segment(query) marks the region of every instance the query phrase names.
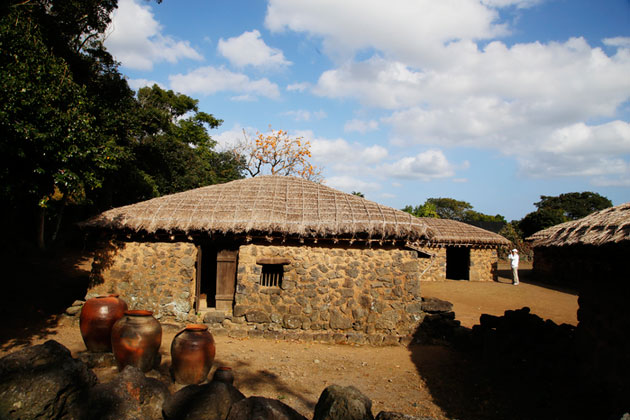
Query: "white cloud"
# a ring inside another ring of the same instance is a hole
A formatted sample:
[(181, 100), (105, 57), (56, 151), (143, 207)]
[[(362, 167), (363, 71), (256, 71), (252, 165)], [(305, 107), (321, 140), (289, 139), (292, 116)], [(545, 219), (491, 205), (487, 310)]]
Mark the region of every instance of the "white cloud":
[(501, 8), (513, 6), (520, 9), (529, 8), (541, 3), (544, 0), (481, 0), (482, 3), (490, 7)]
[(240, 100), (251, 100), (258, 96), (273, 98), (279, 97), (279, 90), (277, 85), (265, 78), (261, 79), (253, 80), (246, 75), (239, 73), (235, 73), (222, 67), (217, 68), (209, 66), (199, 68), (192, 71), (187, 74), (178, 74), (169, 76), (171, 88), (179, 92), (187, 94), (194, 94), (209, 95), (225, 91), (242, 93), (234, 98)]
[[(243, 129), (247, 133), (257, 132), (256, 130), (250, 127), (244, 128), (238, 124), (234, 124), (231, 129), (226, 130), (222, 131), (217, 134), (212, 133), (211, 138), (217, 142), (217, 150), (225, 151), (226, 150), (233, 150), (241, 145), (247, 141)], [(249, 134), (246, 135), (249, 137)]]
[(614, 37), (612, 38), (607, 38), (603, 40), (603, 43), (608, 46), (619, 47), (629, 49), (630, 47), (630, 37)]
[(403, 158), (392, 164), (383, 165), (383, 171), (392, 177), (404, 179), (417, 179), (427, 181), (434, 179), (451, 177), (455, 175), (455, 166), (449, 162), (443, 152), (439, 150), (432, 149), (421, 153), (415, 156)]
[(464, 0), (393, 0), (389, 2), (357, 0), (309, 0), (297, 2), (293, 0), (270, 0), (264, 25), (272, 31), (292, 30), (323, 38), (325, 51), (334, 56), (351, 56), (355, 51), (372, 47), (379, 50), (392, 52), (401, 57), (415, 57), (419, 55), (424, 59), (433, 56), (435, 45), (459, 39), (487, 39), (507, 33), (505, 26), (496, 22), (499, 16), (497, 11), (476, 1)]
[(368, 165), (373, 165), (379, 163), (387, 157), (388, 153), (387, 149), (379, 145), (375, 145), (367, 147), (359, 143), (350, 143), (341, 138), (333, 140), (318, 138), (311, 140), (311, 151), (314, 159), (338, 170), (349, 172), (360, 171), (365, 170)]
[(166, 87), (160, 83), (159, 83), (155, 81), (142, 78), (138, 78), (140, 79), (128, 79), (127, 81), (130, 88), (137, 91), (139, 89), (143, 87), (150, 87), (156, 84), (162, 88), (163, 89), (167, 88)]
[(201, 60), (202, 56), (186, 41), (179, 41), (170, 36), (162, 34), (163, 28), (154, 17), (150, 6), (142, 4), (136, 0), (120, 0), (118, 7), (112, 14), (112, 21), (106, 32), (105, 44), (109, 52), (125, 67), (140, 70), (151, 70), (155, 63), (166, 61), (170, 63), (175, 63), (183, 59)]
[(282, 114), (291, 117), (296, 121), (311, 121), (312, 119), (316, 120), (320, 120), (327, 117), (326, 111), (321, 110), (312, 112), (305, 110), (296, 110), (292, 111), (288, 111)]
[(347, 121), (344, 126), (344, 132), (357, 132), (363, 134), (368, 133), (366, 132), (374, 131), (378, 129), (378, 122), (373, 120), (366, 121), (362, 120), (355, 119)]
[(286, 88), (287, 91), (296, 92), (303, 92), (308, 89), (310, 89), (311, 85), (312, 84), (304, 82), (302, 83), (296, 83), (288, 85)]
[(325, 178), (325, 184), (333, 188), (350, 193), (356, 191), (364, 193), (379, 190), (380, 186), (378, 183), (374, 182), (365, 181), (353, 176), (345, 175), (333, 176)]
[(234, 65), (240, 67), (251, 66), (263, 68), (285, 67), (291, 65), (290, 61), (286, 60), (281, 50), (269, 47), (261, 38), (261, 33), (257, 30), (246, 32), (237, 37), (229, 38), (225, 40), (221, 38), (218, 44), (218, 51)]

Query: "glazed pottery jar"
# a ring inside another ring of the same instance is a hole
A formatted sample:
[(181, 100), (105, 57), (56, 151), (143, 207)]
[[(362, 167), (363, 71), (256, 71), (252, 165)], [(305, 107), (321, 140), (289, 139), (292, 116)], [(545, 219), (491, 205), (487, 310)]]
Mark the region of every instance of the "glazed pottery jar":
[(172, 361), (171, 372), (176, 382), (183, 384), (197, 384), (205, 381), (214, 361), (216, 349), (214, 339), (207, 326), (202, 324), (189, 324), (173, 338), (171, 349), (171, 355)]
[(152, 311), (140, 310), (130, 310), (125, 312), (124, 316), (115, 323), (112, 329), (111, 339), (113, 351), (119, 370), (122, 370), (125, 366), (130, 365), (134, 366), (145, 372), (151, 370), (159, 360), (159, 349), (161, 345), (162, 333), (162, 329), (160, 324), (153, 316)]
[(85, 302), (82, 308), (80, 316), (80, 330), (85, 344), (88, 351), (93, 352), (112, 352), (111, 339), (111, 331), (114, 323), (122, 317), (127, 309), (127, 304), (115, 294), (110, 295), (99, 296), (89, 299)]

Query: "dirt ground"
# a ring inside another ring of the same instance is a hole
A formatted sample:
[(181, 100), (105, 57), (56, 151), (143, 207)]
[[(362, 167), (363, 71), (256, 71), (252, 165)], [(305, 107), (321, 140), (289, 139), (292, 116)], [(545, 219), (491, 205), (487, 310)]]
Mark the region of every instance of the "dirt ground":
[[(311, 342), (277, 341), (262, 339), (236, 339), (217, 334), (215, 338), (217, 351), (214, 366), (231, 366), (235, 373), (235, 385), (247, 396), (262, 396), (279, 399), (310, 419), (321, 391), (331, 384), (354, 385), (372, 400), (374, 416), (381, 411), (395, 411), (417, 416), (428, 416), (438, 419), (488, 419), (521, 418), (515, 414), (514, 401), (504, 398), (505, 393), (486, 380), (482, 371), (464, 355), (446, 346), (426, 345), (383, 347), (320, 344)], [(421, 287), (425, 296), (441, 298), (453, 303), (456, 316), (463, 326), (470, 327), (478, 322), (481, 313), (502, 315), (505, 310), (529, 306), (535, 314), (558, 323), (576, 324), (577, 296), (570, 291), (553, 289), (535, 283), (524, 266), (521, 285), (514, 287), (508, 277), (507, 266), (502, 265), (498, 282), (482, 283), (455, 281), (423, 283)], [(48, 284), (54, 292), (45, 293), (42, 301), (19, 302), (10, 300), (1, 306), (6, 321), (0, 331), (0, 356), (16, 351), (24, 346), (42, 343), (49, 339), (57, 340), (70, 349), (75, 356), (86, 351), (77, 325), (66, 321), (59, 315), (82, 291), (83, 272), (79, 263), (77, 274)], [(151, 375), (168, 377), (170, 343), (177, 330), (165, 327), (161, 351), (163, 358), (159, 371), (152, 371)], [(116, 372), (115, 367), (94, 370), (101, 381), (108, 381)], [(15, 289), (9, 292), (9, 296), (18, 296), (24, 283), (16, 282)], [(10, 318), (17, 311), (31, 315)], [(171, 391), (176, 391), (179, 387), (172, 384)], [(55, 273), (48, 272), (47, 276), (55, 278)]]

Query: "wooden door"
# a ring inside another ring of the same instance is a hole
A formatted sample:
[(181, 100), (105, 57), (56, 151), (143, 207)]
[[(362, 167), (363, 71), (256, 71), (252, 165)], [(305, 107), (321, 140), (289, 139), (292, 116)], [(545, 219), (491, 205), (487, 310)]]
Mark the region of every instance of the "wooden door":
[(229, 250), (225, 249), (217, 252), (216, 296), (215, 297), (217, 310), (227, 311), (231, 311), (234, 298), (236, 278), (237, 264), (238, 250)]

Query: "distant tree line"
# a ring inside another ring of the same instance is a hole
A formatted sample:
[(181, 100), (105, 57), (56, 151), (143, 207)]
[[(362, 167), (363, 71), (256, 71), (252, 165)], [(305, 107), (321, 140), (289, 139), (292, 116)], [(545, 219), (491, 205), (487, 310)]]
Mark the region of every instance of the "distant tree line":
[(474, 211), (470, 203), (449, 198), (428, 198), (424, 204), (414, 206), (408, 205), (402, 210), (419, 217), (432, 217), (455, 220), (475, 225), (490, 230), (496, 230), (488, 227), (499, 227), (496, 231), (511, 241), (514, 246), (526, 254), (530, 253), (528, 247), (524, 240), (534, 233), (560, 223), (581, 218), (595, 212), (612, 206), (612, 202), (607, 198), (593, 192), (573, 192), (552, 196), (541, 196), (541, 201), (534, 203), (537, 210), (527, 214), (522, 220), (515, 220), (508, 223), (502, 215), (498, 214), (494, 216), (488, 215)]

